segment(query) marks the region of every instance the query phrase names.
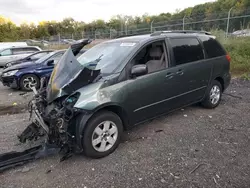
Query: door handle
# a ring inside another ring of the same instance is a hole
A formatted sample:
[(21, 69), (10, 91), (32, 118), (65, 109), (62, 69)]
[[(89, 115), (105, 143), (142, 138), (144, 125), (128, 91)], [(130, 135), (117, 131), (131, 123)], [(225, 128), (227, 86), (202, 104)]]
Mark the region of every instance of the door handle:
[(184, 73), (182, 69), (180, 69), (175, 73), (178, 75), (183, 75)]
[(168, 75), (164, 76), (168, 79), (172, 79), (174, 75), (175, 74), (170, 72), (166, 74)]

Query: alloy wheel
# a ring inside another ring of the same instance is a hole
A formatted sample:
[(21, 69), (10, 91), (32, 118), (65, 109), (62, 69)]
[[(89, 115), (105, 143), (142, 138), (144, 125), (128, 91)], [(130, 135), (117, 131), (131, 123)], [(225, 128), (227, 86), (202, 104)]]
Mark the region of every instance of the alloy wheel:
[(23, 81), (23, 87), (28, 90), (31, 90), (31, 87), (36, 87), (37, 85), (37, 80), (33, 77), (31, 76), (26, 77)]
[(219, 86), (215, 85), (211, 88), (210, 95), (210, 100), (213, 105), (216, 105), (219, 101), (221, 96), (221, 92)]
[(111, 121), (105, 121), (101, 123), (94, 129), (94, 131), (92, 135), (92, 145), (95, 150), (99, 152), (105, 152), (112, 148), (115, 143), (116, 143), (118, 136), (118, 129), (115, 123)]

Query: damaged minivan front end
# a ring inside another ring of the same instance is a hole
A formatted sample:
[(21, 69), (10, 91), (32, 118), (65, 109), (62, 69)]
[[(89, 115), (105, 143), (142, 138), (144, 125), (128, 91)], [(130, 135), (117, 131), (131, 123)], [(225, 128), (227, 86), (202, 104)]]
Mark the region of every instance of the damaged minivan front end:
[(93, 70), (80, 64), (75, 57), (77, 51), (90, 42), (87, 40), (82, 42), (75, 47), (73, 46), (67, 50), (63, 56), (54, 68), (49, 80), (42, 79), (41, 89), (37, 90), (34, 86), (32, 89), (35, 94), (34, 98), (30, 101), (29, 105), (30, 119), (32, 122), (20, 136), (19, 134), (19, 140), (24, 143), (28, 140), (38, 139), (36, 138), (44, 135), (46, 143), (60, 147), (66, 154), (74, 152), (81, 151), (81, 147), (77, 145), (76, 134), (76, 126), (75, 118), (79, 113), (84, 114), (88, 112), (74, 106), (81, 94), (76, 90), (85, 86), (98, 81), (100, 78), (100, 70)]

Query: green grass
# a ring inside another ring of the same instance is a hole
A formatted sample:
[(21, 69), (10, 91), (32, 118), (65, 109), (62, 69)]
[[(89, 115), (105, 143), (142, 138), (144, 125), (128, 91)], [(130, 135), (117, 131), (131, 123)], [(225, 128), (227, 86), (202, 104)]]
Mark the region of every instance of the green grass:
[(233, 76), (248, 78), (250, 75), (250, 37), (245, 37), (229, 38), (225, 38), (225, 32), (217, 30), (213, 31), (212, 30), (212, 34), (216, 36), (217, 40), (222, 44), (230, 56), (231, 57), (231, 61), (230, 65), (231, 69), (231, 72)]
[(231, 73), (237, 76), (241, 76), (244, 74), (250, 74), (250, 37), (243, 37), (241, 38), (229, 38), (222, 43), (224, 46), (226, 50), (230, 55), (232, 60), (231, 61)]

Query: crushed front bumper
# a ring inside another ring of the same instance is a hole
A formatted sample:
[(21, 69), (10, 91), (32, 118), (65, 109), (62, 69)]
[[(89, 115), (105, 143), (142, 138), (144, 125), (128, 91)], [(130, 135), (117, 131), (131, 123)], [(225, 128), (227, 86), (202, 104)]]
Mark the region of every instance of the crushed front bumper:
[(1, 75), (0, 80), (3, 84), (5, 86), (6, 86), (10, 87), (14, 89), (18, 89), (19, 88), (18, 84), (18, 80), (13, 76), (8, 76), (4, 77), (2, 76)]

